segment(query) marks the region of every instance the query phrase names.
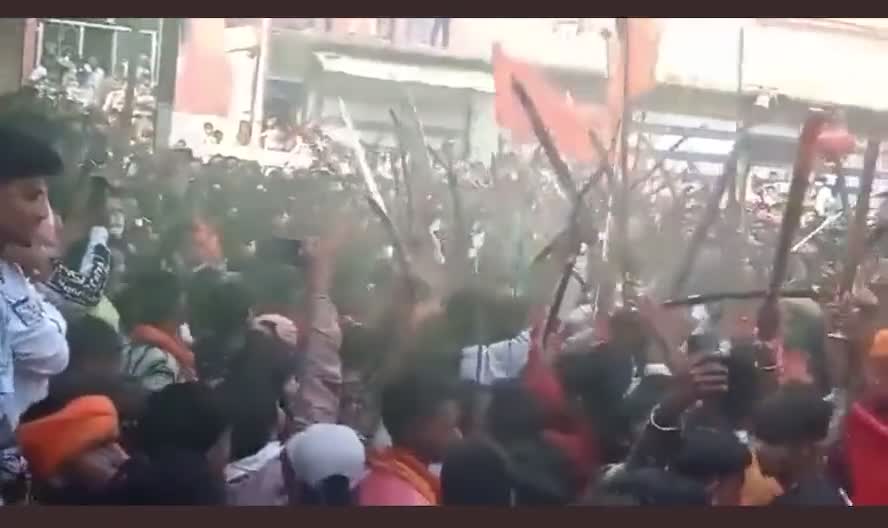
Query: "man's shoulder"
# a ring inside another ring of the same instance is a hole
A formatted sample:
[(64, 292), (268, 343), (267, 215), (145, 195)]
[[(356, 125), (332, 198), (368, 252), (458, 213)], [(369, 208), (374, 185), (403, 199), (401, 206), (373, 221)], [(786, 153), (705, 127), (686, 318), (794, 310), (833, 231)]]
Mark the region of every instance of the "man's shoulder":
[(360, 504), (367, 506), (418, 506), (429, 505), (428, 501), (408, 482), (396, 474), (381, 467), (373, 467), (361, 482), (359, 490)]
[(126, 345), (124, 349), (124, 353), (129, 359), (131, 366), (134, 370), (143, 370), (139, 368), (140, 364), (144, 368), (148, 368), (153, 366), (158, 363), (168, 364), (173, 366), (177, 365), (175, 359), (165, 350), (157, 346), (145, 343), (134, 341)]
[(817, 505), (832, 506), (847, 506), (848, 504), (843, 492), (840, 487), (827, 478), (821, 477), (801, 483), (777, 498), (773, 501), (772, 505), (794, 505), (813, 506)]

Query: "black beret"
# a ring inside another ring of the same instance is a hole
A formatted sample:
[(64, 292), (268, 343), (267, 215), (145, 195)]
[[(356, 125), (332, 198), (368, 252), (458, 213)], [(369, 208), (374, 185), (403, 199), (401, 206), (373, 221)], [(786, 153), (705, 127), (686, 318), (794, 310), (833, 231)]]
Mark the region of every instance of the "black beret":
[(0, 183), (21, 179), (37, 177), (49, 177), (58, 175), (63, 172), (63, 163), (61, 158), (55, 150), (46, 142), (12, 127), (0, 125)]

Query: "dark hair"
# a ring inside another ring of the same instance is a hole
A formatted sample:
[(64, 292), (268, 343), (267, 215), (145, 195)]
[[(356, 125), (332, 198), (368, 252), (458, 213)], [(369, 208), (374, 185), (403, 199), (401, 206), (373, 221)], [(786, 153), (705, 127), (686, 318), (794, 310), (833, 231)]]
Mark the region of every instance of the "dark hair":
[(119, 307), (122, 325), (128, 329), (140, 324), (155, 324), (165, 322), (174, 317), (179, 306), (183, 291), (179, 280), (175, 274), (171, 272), (158, 270), (147, 272), (137, 275), (121, 295), (119, 301)]
[(283, 388), (289, 378), (300, 373), (302, 356), (293, 354), (292, 347), (281, 340), (256, 330), (250, 330), (245, 335), (244, 347), (234, 351), (228, 362), (226, 370), (226, 379), (236, 382), (246, 387), (257, 386), (265, 386), (279, 397), (283, 397)]
[(559, 357), (555, 364), (556, 371), (567, 394), (582, 397), (590, 411), (601, 411), (622, 400), (631, 384), (633, 369), (632, 359), (629, 355), (607, 344), (598, 344), (589, 352), (563, 355)]
[(683, 436), (681, 449), (674, 462), (673, 469), (681, 475), (704, 483), (718, 478), (737, 474), (743, 472), (751, 463), (751, 455), (748, 448), (742, 443), (732, 431), (701, 429), (687, 430)]
[(448, 450), (442, 466), (441, 477), (442, 503), (447, 506), (509, 506), (512, 498), (513, 484), (506, 455), (490, 441), (478, 439), (464, 441)]
[(460, 429), (464, 435), (473, 432), (472, 429), (478, 425), (475, 421), (483, 421), (483, 415), (487, 410), (484, 404), (486, 399), (490, 393), (489, 387), (481, 384), (473, 380), (462, 380), (459, 385), (460, 425)]
[(207, 267), (199, 270), (190, 277), (186, 289), (189, 310), (188, 321), (193, 333), (201, 327), (209, 327), (210, 325), (204, 321), (206, 317), (202, 310), (213, 305), (210, 299), (212, 292), (224, 282), (223, 272), (218, 269), (211, 267)]
[(324, 479), (315, 486), (310, 486), (306, 483), (302, 483), (300, 499), (300, 505), (339, 507), (350, 506), (354, 504), (354, 497), (351, 487), (349, 478), (342, 475), (333, 475)]
[(123, 505), (203, 505), (212, 506), (225, 504), (225, 489), (223, 480), (213, 474), (204, 455), (188, 450), (173, 449), (158, 451), (149, 458), (138, 456), (131, 458), (122, 468), (112, 484), (109, 503)]
[(604, 491), (611, 494), (628, 496), (634, 499), (642, 506), (704, 506), (709, 505), (709, 497), (703, 484), (677, 474), (659, 468), (645, 468), (621, 473), (610, 479), (604, 486)]
[(784, 342), (785, 347), (803, 350), (809, 357), (809, 368), (816, 384), (823, 394), (829, 392), (830, 388), (827, 369), (825, 345), (826, 341), (825, 336), (826, 332), (824, 316), (821, 308), (816, 303), (809, 299), (785, 299), (780, 303), (786, 314), (786, 328)]
[(295, 306), (298, 300), (294, 298), (294, 291), (302, 289), (300, 284), (303, 280), (302, 275), (290, 266), (268, 263), (256, 262), (247, 269), (244, 275), (245, 283), (249, 290), (252, 297), (257, 304), (281, 306)]
[(218, 270), (206, 268), (197, 272), (192, 278), (188, 289), (189, 323), (195, 336), (201, 336), (205, 334), (220, 334), (229, 335), (245, 328), (252, 303), (250, 294), (240, 281), (226, 278)]
[[(626, 442), (631, 431), (630, 409), (624, 399), (631, 384), (633, 371), (633, 361), (631, 355), (606, 343), (597, 345), (590, 352), (563, 355), (556, 360), (555, 369), (567, 395), (581, 400), (584, 412), (598, 433), (606, 459), (622, 458)], [(642, 398), (634, 402), (639, 406), (645, 403)]]
[(138, 420), (143, 412), (146, 399), (146, 392), (138, 382), (122, 377), (110, 377), (102, 375), (72, 371), (67, 371), (50, 379), (48, 394), (46, 398), (32, 405), (22, 414), (20, 421), (24, 423), (45, 417), (59, 411), (70, 402), (82, 396), (95, 395), (107, 396), (114, 403), (121, 426), (126, 422)]
[(383, 424), (396, 445), (404, 443), (411, 429), (421, 421), (434, 416), (446, 401), (458, 401), (458, 394), (454, 383), (448, 378), (440, 373), (432, 373), (409, 371), (395, 379), (384, 387), (381, 399)]
[(506, 447), (510, 464), (510, 471), (515, 484), (515, 504), (521, 506), (566, 505), (574, 499), (578, 484), (573, 476), (577, 472), (563, 451), (540, 436), (536, 438), (511, 442)]
[(145, 412), (140, 421), (137, 432), (137, 440), (141, 449), (150, 456), (155, 452), (171, 449), (183, 449), (206, 453), (230, 425), (220, 398), (212, 389), (195, 382), (169, 385), (149, 396)]
[(0, 147), (4, 151), (3, 162), (0, 166), (0, 183), (20, 179), (36, 177), (49, 177), (61, 174), (64, 168), (62, 160), (58, 153), (46, 142), (3, 121), (0, 125)]
[(112, 360), (120, 357), (123, 346), (123, 342), (120, 336), (112, 326), (104, 321), (90, 315), (86, 315), (70, 325), (67, 330), (67, 340), (69, 348), (69, 370), (76, 369), (85, 363), (98, 360)]
[(541, 433), (544, 427), (544, 411), (539, 401), (525, 386), (520, 379), (496, 381), (491, 388), (491, 399), (487, 412), (487, 426), (490, 433), (496, 440), (504, 443), (516, 440), (531, 438), (535, 437)]
[(490, 290), (489, 286), (477, 284), (457, 291), (447, 298), (445, 307), (448, 321), (452, 331), (457, 336), (457, 341), (460, 346), (468, 346), (477, 342), (488, 343), (509, 339), (521, 331), (524, 326), (528, 307), (526, 299), (502, 295)]
[(230, 380), (224, 382), (219, 388), (232, 428), (232, 441), (231, 456), (232, 460), (238, 460), (254, 454), (264, 447), (270, 440), (278, 418), (277, 393), (273, 388), (266, 385), (259, 385), (243, 383), (238, 380)]
[(782, 387), (776, 392), (761, 402), (753, 417), (753, 429), (755, 436), (770, 444), (779, 445), (790, 445), (821, 441), (827, 436), (829, 424), (832, 414), (832, 405), (823, 399), (813, 385), (800, 383), (791, 383)]

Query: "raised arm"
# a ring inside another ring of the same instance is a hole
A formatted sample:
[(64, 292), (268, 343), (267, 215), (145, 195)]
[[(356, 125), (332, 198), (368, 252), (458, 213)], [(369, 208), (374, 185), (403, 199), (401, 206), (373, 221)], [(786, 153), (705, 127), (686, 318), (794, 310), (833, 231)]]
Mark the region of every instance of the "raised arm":
[(338, 419), (342, 382), (342, 366), (339, 351), (343, 339), (338, 319), (338, 312), (329, 295), (334, 270), (335, 256), (344, 234), (337, 233), (327, 239), (308, 242), (307, 247), (310, 262), (308, 270), (308, 295), (306, 301), (307, 320), (306, 335), (303, 342), (304, 350), (304, 367), (295, 401), (294, 420), (298, 431), (314, 423), (336, 423)]

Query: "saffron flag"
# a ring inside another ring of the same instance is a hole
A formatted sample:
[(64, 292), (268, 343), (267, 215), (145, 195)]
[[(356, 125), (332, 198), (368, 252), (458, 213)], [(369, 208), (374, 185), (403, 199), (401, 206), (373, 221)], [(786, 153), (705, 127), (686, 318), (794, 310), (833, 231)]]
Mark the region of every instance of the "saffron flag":
[(496, 95), (496, 116), (498, 124), (511, 132), (513, 141), (520, 143), (535, 143), (536, 138), (525, 112), (512, 89), (512, 78), (521, 83), (534, 103), (561, 154), (576, 161), (589, 162), (599, 159), (597, 153), (589, 137), (589, 131), (593, 131), (606, 149), (616, 133), (623, 110), (624, 84), (624, 64), (628, 64), (628, 81), (625, 92), (631, 100), (653, 89), (656, 84), (656, 68), (661, 31), (658, 20), (650, 18), (618, 19), (618, 38), (608, 40), (609, 69), (604, 105), (575, 103), (566, 91), (556, 87), (534, 66), (507, 56), (498, 43), (494, 44), (492, 58)]
[(181, 49), (181, 55), (177, 75), (174, 107), (176, 112), (228, 117), (232, 86), (232, 68), (225, 50), (225, 18), (195, 18), (188, 20), (186, 39)]
[(587, 132), (594, 129), (606, 146), (613, 134), (608, 113), (603, 106), (574, 104), (566, 93), (549, 83), (538, 69), (530, 64), (508, 57), (497, 42), (493, 48), (492, 59), (496, 94), (495, 99), (496, 118), (499, 125), (509, 130), (513, 141), (524, 144), (535, 143), (537, 139), (524, 109), (511, 87), (513, 79), (521, 83), (535, 106), (561, 154), (576, 161), (595, 161), (597, 156)]
[[(608, 110), (618, 115), (622, 114), (624, 93), (632, 100), (652, 90), (656, 85), (656, 72), (661, 34), (660, 22), (653, 18), (620, 18), (616, 22), (617, 39), (609, 39), (608, 46), (609, 62), (607, 97)], [(628, 76), (625, 72), (625, 68), (628, 63)], [(624, 80), (626, 85), (624, 91)]]

